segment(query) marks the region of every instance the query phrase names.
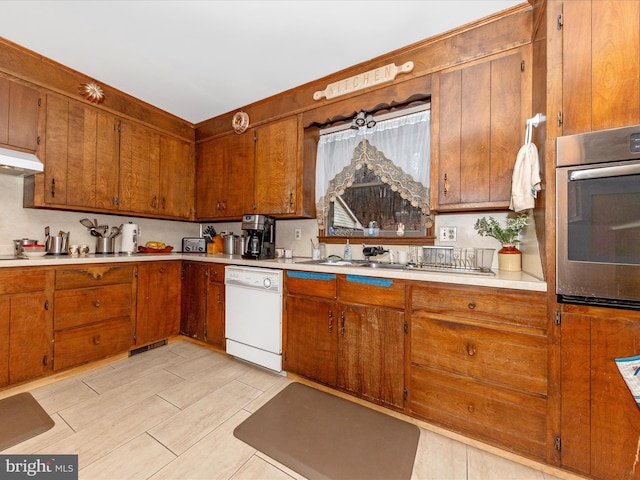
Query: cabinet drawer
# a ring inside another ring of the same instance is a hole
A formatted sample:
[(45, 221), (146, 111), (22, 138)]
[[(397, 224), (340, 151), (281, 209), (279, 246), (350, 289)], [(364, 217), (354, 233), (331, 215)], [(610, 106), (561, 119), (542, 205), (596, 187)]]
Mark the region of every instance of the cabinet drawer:
[(285, 271), (286, 281), (286, 289), (289, 294), (310, 296), (322, 298), (335, 299), (337, 290), (336, 285), (336, 275), (332, 274), (308, 272)]
[(547, 308), (546, 295), (542, 292), (521, 291), (490, 288), (441, 286), (436, 284), (432, 287), (412, 286), (412, 310), (423, 310), (455, 316), (461, 316), (486, 321), (504, 323), (546, 329), (547, 323)]
[(338, 286), (339, 298), (341, 302), (350, 303), (372, 305), (395, 308), (405, 308), (405, 282), (401, 280), (353, 275), (347, 275), (338, 277)]
[(132, 323), (130, 318), (121, 318), (54, 333), (54, 370), (70, 367), (109, 356), (121, 352), (127, 351), (132, 346)]
[(19, 268), (15, 269), (4, 269), (0, 274), (0, 295), (21, 293), (41, 291), (45, 290), (46, 284), (46, 270), (26, 268)]
[(55, 291), (54, 324), (54, 329), (59, 330), (97, 322), (107, 319), (121, 317), (131, 318), (132, 310), (132, 290), (131, 285), (112, 285), (114, 286)]
[(412, 316), (411, 329), (411, 362), (420, 365), (431, 366), (497, 383), (520, 390), (546, 395), (547, 391), (547, 341), (544, 336), (510, 332), (427, 317), (423, 313)]
[(55, 289), (65, 289), (129, 283), (133, 281), (135, 267), (131, 265), (93, 265), (88, 267), (78, 268), (61, 268), (56, 271)]
[(411, 366), (409, 396), (411, 413), (433, 422), (487, 442), (527, 456), (534, 456), (544, 459), (546, 454), (546, 400), (538, 396), (525, 394), (495, 387), (491, 387), (467, 378), (446, 374), (433, 369)]

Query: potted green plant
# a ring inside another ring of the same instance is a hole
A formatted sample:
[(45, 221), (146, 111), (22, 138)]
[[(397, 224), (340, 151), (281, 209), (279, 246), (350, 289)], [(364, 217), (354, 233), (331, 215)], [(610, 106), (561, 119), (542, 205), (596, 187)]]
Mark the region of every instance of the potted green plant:
[(502, 246), (498, 253), (499, 269), (509, 271), (521, 271), (521, 253), (516, 247), (516, 243), (520, 242), (518, 237), (528, 222), (528, 215), (526, 212), (514, 217), (507, 218), (503, 227), (494, 217), (484, 217), (477, 220), (473, 228), (482, 236), (489, 236), (494, 238), (500, 242)]

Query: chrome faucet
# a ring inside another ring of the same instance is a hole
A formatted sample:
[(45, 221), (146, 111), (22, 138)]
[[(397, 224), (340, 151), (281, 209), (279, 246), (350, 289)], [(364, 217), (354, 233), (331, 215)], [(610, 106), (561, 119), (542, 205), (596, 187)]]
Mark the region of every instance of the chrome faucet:
[(372, 257), (383, 254), (385, 253), (389, 250), (385, 250), (382, 246), (372, 247), (374, 246), (367, 246), (363, 243), (363, 256), (365, 257), (366, 261), (369, 261), (371, 256)]

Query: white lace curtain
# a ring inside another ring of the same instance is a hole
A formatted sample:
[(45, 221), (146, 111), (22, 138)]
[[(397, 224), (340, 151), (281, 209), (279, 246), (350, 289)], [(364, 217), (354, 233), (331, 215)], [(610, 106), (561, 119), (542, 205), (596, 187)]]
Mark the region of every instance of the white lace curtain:
[[(373, 128), (350, 129), (321, 136), (318, 145), (316, 161), (316, 193), (317, 215), (320, 228), (324, 228), (324, 224), (332, 201), (354, 182), (355, 171), (365, 165), (413, 205), (420, 208), (425, 216), (430, 219), (429, 200), (430, 154), (430, 110), (415, 113), (378, 122)], [(430, 226), (432, 221), (428, 220), (425, 225)]]

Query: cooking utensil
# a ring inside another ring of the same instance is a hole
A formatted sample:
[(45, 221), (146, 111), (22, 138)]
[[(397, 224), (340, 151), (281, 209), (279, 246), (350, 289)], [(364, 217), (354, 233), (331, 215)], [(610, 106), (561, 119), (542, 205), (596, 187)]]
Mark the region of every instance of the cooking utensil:
[(94, 227), (95, 226), (93, 222), (89, 219), (88, 218), (84, 218), (80, 220), (80, 223), (88, 229), (90, 229)]
[(95, 227), (91, 227), (90, 232), (91, 235), (96, 237), (100, 237), (101, 236), (99, 232), (97, 231), (96, 231)]

